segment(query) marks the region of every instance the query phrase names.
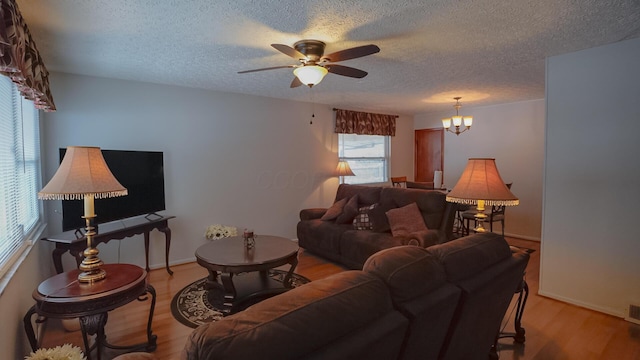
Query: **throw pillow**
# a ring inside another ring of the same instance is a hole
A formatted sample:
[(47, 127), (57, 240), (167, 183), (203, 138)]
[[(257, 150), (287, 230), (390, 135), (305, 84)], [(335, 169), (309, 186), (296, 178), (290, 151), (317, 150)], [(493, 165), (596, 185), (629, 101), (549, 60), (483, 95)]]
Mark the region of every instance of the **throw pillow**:
[(346, 204), (348, 200), (348, 198), (344, 198), (340, 200), (335, 202), (325, 213), (321, 218), (321, 220), (326, 221), (328, 221), (336, 219), (343, 211), (343, 209)]
[(387, 217), (386, 212), (397, 207), (393, 205), (383, 205), (379, 204), (375, 207), (373, 209), (369, 210), (368, 214), (369, 218), (372, 223), (372, 229), (374, 232), (383, 233), (391, 231), (390, 225)]
[(354, 228), (357, 230), (370, 230), (373, 228), (372, 223), (369, 216), (369, 211), (377, 207), (377, 204), (373, 204), (369, 206), (360, 207), (356, 216), (353, 221)]
[(416, 203), (415, 202), (400, 208), (393, 209), (386, 212), (393, 236), (403, 235), (407, 235), (415, 232), (428, 230), (424, 222), (424, 220)]
[(353, 220), (358, 213), (358, 195), (355, 195), (349, 199), (345, 205), (342, 212), (336, 219), (336, 224), (351, 224)]

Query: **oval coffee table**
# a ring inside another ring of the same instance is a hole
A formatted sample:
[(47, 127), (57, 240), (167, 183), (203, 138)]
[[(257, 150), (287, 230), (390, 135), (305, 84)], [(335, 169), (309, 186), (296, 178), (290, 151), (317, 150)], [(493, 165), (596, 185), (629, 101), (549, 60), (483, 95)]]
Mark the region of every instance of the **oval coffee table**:
[[(219, 276), (224, 290), (224, 299), (225, 315), (237, 312), (258, 301), (282, 293), (291, 289), (291, 277), (298, 263), (297, 257), (299, 248), (296, 242), (283, 237), (264, 235), (260, 235), (255, 238), (255, 246), (250, 249), (245, 248), (243, 237), (231, 237), (214, 240), (207, 244), (201, 246), (196, 250), (195, 255), (199, 264), (208, 270), (209, 274), (208, 281), (211, 286), (217, 285)], [(270, 278), (268, 274), (268, 270), (290, 263), (290, 268), (282, 283)]]

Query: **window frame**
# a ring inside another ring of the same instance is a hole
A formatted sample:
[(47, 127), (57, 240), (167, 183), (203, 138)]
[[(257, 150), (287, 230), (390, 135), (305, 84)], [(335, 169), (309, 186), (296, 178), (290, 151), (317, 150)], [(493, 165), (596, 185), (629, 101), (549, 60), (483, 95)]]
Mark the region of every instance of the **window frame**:
[[(353, 178), (351, 177), (340, 176), (339, 183), (342, 184), (369, 185), (384, 184), (390, 182), (390, 169), (391, 147), (391, 136), (387, 135), (380, 135), (348, 134), (338, 133), (338, 155), (339, 161), (347, 161), (352, 169), (354, 169), (353, 162), (364, 161), (369, 161), (373, 160), (382, 161), (383, 171), (383, 179), (380, 181), (368, 182), (364, 183), (358, 182), (352, 182), (348, 181)], [(344, 156), (345, 135), (354, 135), (357, 137), (366, 137), (371, 136), (382, 137), (384, 140), (384, 155), (382, 156), (362, 157), (364, 156), (354, 157)]]
[(0, 94), (0, 101), (6, 102), (0, 105), (0, 128), (4, 133), (0, 150), (0, 173), (3, 183), (0, 187), (0, 204), (2, 217), (0, 225), (0, 239), (2, 251), (0, 255), (0, 294), (21, 262), (22, 262), (44, 230), (43, 209), (42, 202), (37, 199), (37, 191), (41, 188), (42, 164), (40, 146), (40, 113), (31, 100), (26, 100), (19, 92), (16, 85), (6, 76), (0, 76)]

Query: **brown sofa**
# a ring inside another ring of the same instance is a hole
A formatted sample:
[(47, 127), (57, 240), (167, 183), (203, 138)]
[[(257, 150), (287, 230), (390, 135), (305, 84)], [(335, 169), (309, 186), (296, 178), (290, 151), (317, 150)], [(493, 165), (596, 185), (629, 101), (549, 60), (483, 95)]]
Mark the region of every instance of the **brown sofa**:
[(512, 251), (502, 236), (491, 233), (473, 235), (426, 249), (413, 245), (395, 247), (381, 251), (370, 257), (362, 270), (351, 270), (309, 283), (254, 305), (243, 311), (198, 328), (189, 336), (181, 358), (187, 360), (222, 359), (395, 359), (445, 359), (486, 360), (498, 335), (500, 324), (509, 303), (522, 280), (529, 256), (526, 252)]
[[(440, 191), (386, 187), (376, 187), (342, 184), (337, 189), (334, 205), (342, 200), (357, 197), (357, 208), (363, 208), (376, 204), (375, 209), (369, 210), (368, 214), (372, 224), (372, 229), (364, 230), (356, 230), (352, 221), (353, 217), (347, 217), (342, 222), (339, 218), (328, 220), (322, 219), (329, 209), (322, 208), (304, 209), (300, 211), (300, 220), (297, 225), (297, 235), (300, 247), (353, 269), (361, 269), (366, 260), (373, 254), (384, 249), (402, 245), (413, 244), (425, 247), (446, 242), (453, 238), (453, 225), (455, 214), (455, 205), (446, 202), (446, 194)], [(412, 233), (408, 235), (393, 236), (385, 213), (390, 210), (404, 207), (416, 202), (427, 230)]]

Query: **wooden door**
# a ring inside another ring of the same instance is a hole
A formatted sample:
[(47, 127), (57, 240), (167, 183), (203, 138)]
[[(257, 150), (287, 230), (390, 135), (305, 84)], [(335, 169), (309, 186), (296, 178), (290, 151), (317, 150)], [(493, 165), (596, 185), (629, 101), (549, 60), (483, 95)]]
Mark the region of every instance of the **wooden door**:
[(443, 171), (444, 131), (441, 127), (440, 129), (425, 129), (415, 130), (415, 166), (414, 177), (416, 182), (432, 182), (436, 170)]

